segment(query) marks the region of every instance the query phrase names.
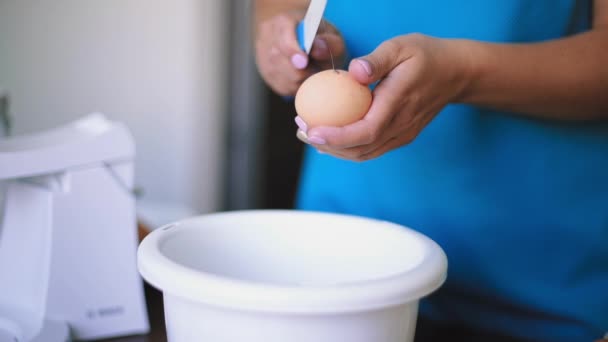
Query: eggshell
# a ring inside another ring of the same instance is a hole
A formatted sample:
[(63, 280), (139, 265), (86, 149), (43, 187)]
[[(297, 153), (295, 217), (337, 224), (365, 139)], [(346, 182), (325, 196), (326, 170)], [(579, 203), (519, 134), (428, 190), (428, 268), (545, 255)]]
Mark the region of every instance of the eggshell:
[(370, 88), (356, 81), (346, 70), (325, 70), (312, 75), (302, 83), (295, 96), (295, 110), (309, 127), (320, 126), (344, 126), (360, 120), (368, 111), (372, 101), (372, 94)]

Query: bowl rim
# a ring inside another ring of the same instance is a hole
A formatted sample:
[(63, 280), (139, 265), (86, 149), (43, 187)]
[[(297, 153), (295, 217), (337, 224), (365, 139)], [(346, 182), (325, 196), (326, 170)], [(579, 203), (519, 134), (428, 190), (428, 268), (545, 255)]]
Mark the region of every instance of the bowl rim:
[[(208, 305), (250, 311), (259, 311), (281, 313), (334, 313), (371, 310), (414, 302), (430, 294), (443, 285), (447, 276), (447, 258), (441, 247), (428, 237), (407, 227), (391, 222), (345, 214), (289, 209), (258, 209), (248, 210), (221, 211), (188, 218), (168, 224), (154, 230), (144, 238), (137, 249), (137, 265), (140, 274), (146, 282), (166, 295), (180, 297), (186, 300)], [(219, 216), (256, 215), (261, 214), (270, 216), (283, 215), (313, 215), (353, 219), (403, 230), (417, 238), (426, 252), (421, 261), (405, 271), (383, 277), (353, 282), (325, 285), (304, 285), (300, 286), (258, 283), (194, 270), (172, 260), (161, 252), (161, 244), (194, 221), (201, 222), (208, 218), (218, 218)]]

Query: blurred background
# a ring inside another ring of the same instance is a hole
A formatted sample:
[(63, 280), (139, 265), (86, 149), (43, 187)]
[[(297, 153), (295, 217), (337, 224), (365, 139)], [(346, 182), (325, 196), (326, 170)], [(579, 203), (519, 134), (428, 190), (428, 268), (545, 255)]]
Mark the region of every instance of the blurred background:
[(260, 79), (256, 69), (250, 36), (251, 2), (243, 0), (62, 0), (46, 1), (24, 0), (0, 0), (0, 114), (4, 127), (14, 135), (39, 131), (61, 125), (93, 112), (101, 112), (111, 119), (127, 123), (136, 141), (136, 184), (140, 192), (137, 204), (138, 218), (152, 228), (191, 215), (217, 211), (253, 208), (288, 208), (292, 206), (303, 145), (295, 137), (294, 106), (270, 92)]

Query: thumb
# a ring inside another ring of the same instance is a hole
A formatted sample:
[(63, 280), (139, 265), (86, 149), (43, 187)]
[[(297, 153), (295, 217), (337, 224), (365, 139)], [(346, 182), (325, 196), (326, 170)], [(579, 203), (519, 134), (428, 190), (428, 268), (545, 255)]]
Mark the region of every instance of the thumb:
[(379, 46), (369, 55), (354, 59), (350, 62), (349, 71), (356, 80), (363, 84), (368, 85), (378, 81), (385, 77), (389, 72), (397, 66), (400, 60), (400, 50), (397, 44), (389, 41), (383, 43)]

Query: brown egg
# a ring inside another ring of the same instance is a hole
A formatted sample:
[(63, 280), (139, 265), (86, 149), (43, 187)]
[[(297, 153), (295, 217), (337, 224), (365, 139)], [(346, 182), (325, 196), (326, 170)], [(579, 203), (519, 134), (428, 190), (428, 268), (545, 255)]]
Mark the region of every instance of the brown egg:
[(372, 101), (372, 94), (370, 89), (356, 81), (346, 70), (325, 70), (311, 76), (303, 82), (295, 96), (295, 110), (309, 127), (320, 126), (344, 126), (359, 120), (367, 113)]

